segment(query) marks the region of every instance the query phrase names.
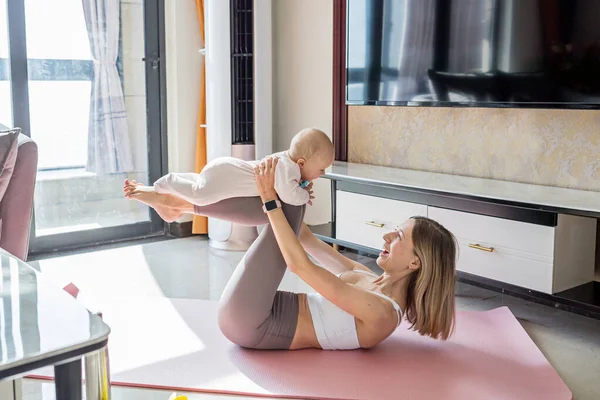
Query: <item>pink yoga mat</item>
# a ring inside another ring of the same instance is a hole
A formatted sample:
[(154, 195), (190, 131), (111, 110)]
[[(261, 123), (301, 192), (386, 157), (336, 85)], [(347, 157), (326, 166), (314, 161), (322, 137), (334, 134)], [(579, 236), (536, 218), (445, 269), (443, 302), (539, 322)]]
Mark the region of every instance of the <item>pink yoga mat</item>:
[[(523, 399), (568, 400), (572, 398), (570, 391), (506, 306), (485, 312), (461, 311), (457, 312), (457, 327), (455, 335), (447, 342), (430, 340), (408, 330), (405, 321), (392, 336), (375, 348), (369, 350), (341, 351), (304, 350), (298, 351), (257, 351), (242, 349), (230, 343), (219, 331), (216, 322), (216, 302), (203, 300), (147, 298), (114, 298), (102, 301), (99, 309), (112, 330), (109, 340), (110, 365), (113, 385), (131, 386), (226, 394), (241, 394), (250, 396), (325, 399), (395, 400), (402, 399)], [(35, 377), (52, 378), (52, 369), (36, 370)]]

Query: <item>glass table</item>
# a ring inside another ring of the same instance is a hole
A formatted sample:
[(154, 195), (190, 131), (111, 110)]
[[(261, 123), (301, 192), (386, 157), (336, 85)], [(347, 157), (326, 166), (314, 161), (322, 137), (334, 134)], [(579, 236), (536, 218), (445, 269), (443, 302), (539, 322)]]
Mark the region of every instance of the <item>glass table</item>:
[[(96, 387), (105, 386), (110, 383), (94, 381), (101, 366), (94, 364), (94, 360), (100, 360), (97, 354), (106, 348), (110, 329), (99, 316), (90, 312), (80, 303), (63, 290), (44, 279), (43, 275), (25, 263), (0, 248), (0, 268), (2, 275), (0, 282), (0, 380), (15, 380), (41, 367), (54, 366), (54, 371), (57, 400), (82, 400), (82, 358), (86, 358), (86, 388), (90, 387), (98, 397), (108, 398), (109, 394)], [(90, 370), (94, 370), (95, 376), (88, 374), (88, 364)], [(95, 400), (90, 398), (88, 389), (88, 400)]]

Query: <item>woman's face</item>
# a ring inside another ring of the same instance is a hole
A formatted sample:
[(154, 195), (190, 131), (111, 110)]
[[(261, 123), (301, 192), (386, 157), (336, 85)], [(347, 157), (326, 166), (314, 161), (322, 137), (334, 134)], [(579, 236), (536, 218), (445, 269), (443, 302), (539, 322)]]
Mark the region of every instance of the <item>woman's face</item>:
[(377, 260), (377, 264), (386, 271), (399, 270), (410, 268), (418, 269), (419, 263), (418, 257), (415, 254), (412, 239), (412, 231), (414, 224), (414, 220), (410, 219), (399, 225), (396, 230), (383, 235), (384, 243), (384, 251), (381, 252)]

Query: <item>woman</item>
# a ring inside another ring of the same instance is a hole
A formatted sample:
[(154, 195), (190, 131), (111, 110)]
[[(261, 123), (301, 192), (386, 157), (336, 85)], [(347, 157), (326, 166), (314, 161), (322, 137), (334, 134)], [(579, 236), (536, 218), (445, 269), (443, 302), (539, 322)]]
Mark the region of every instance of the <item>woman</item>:
[[(414, 217), (403, 223), (397, 230), (384, 235), (384, 250), (379, 256), (376, 263), (385, 271), (379, 277), (361, 264), (348, 259), (314, 236), (303, 222), (305, 208), (284, 204), (270, 211), (263, 211), (263, 204), (272, 205), (277, 196), (274, 187), (274, 176), (277, 160), (267, 159), (256, 167), (255, 174), (261, 198), (244, 198), (230, 199), (204, 207), (194, 206), (182, 200), (144, 192), (138, 199), (165, 212), (190, 212), (249, 225), (268, 224), (244, 256), (225, 288), (219, 303), (218, 320), (221, 331), (230, 341), (244, 347), (259, 349), (301, 349), (306, 348), (339, 349), (371, 348), (387, 338), (405, 317), (420, 334), (446, 340), (454, 330), (454, 299), (456, 242), (454, 236), (435, 221), (422, 217)], [(316, 293), (293, 293), (277, 290), (287, 267), (314, 289)], [(126, 183), (126, 197), (137, 198), (129, 195), (135, 188), (135, 183)], [(307, 252), (320, 263), (322, 268), (310, 261)]]

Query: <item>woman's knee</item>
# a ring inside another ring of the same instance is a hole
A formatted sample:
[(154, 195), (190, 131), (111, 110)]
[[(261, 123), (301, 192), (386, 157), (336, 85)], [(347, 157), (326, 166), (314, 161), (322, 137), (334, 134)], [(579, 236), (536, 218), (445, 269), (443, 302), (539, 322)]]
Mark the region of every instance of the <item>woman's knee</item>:
[(218, 325), (221, 332), (229, 341), (241, 347), (252, 348), (256, 346), (256, 345), (261, 339), (256, 337), (258, 332), (255, 328), (247, 326), (246, 325), (242, 316), (234, 309), (225, 305), (221, 305), (218, 309), (217, 320), (218, 318)]

